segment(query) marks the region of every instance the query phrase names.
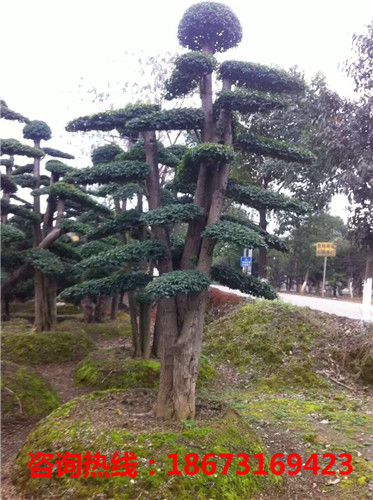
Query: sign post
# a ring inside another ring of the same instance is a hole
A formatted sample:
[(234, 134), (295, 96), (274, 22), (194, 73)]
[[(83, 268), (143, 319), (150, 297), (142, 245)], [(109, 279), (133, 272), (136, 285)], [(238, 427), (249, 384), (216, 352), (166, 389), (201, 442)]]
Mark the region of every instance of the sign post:
[(326, 274), (327, 260), (327, 256), (325, 256), (324, 259), (323, 277), (322, 288), (322, 297), (324, 297), (325, 293)]
[(252, 270), (252, 249), (244, 249), (244, 254), (240, 259), (240, 264), (244, 273), (249, 274), (251, 274)]
[(317, 242), (316, 245), (316, 256), (323, 256), (324, 258), (323, 278), (321, 294), (323, 298), (325, 295), (326, 273), (327, 261), (327, 257), (335, 257), (336, 255), (336, 247), (335, 243), (331, 242)]

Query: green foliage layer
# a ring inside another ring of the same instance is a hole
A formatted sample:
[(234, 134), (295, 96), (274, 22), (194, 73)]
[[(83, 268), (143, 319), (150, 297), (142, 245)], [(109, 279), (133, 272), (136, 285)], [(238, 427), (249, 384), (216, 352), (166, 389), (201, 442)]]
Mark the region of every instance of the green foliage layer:
[(239, 137), (235, 142), (235, 148), (239, 151), (247, 153), (253, 153), (281, 160), (306, 164), (312, 163), (316, 158), (314, 154), (310, 152), (295, 146), (293, 144), (268, 138), (251, 135), (248, 135), (243, 137)]
[(17, 365), (7, 361), (2, 361), (1, 366), (1, 412), (3, 418), (12, 418), (21, 416), (26, 417), (38, 416), (39, 417), (47, 415), (59, 406), (60, 401), (56, 393), (42, 378), (38, 373), (27, 367)]
[(263, 229), (257, 224), (249, 220), (242, 220), (235, 217), (229, 216), (224, 214), (221, 218), (222, 221), (228, 221), (236, 223), (249, 228), (250, 229), (257, 232), (264, 240), (268, 248), (272, 248), (278, 251), (284, 252), (288, 252), (289, 248), (287, 244), (280, 238), (274, 235), (269, 233)]
[(181, 97), (188, 95), (191, 91), (195, 90), (198, 86), (201, 76), (212, 72), (217, 66), (217, 61), (212, 55), (202, 52), (192, 51), (177, 58), (175, 62), (175, 68), (171, 76), (165, 83), (166, 95), (165, 94), (166, 99), (170, 100), (174, 98)]
[(220, 264), (221, 265), (212, 266), (211, 271), (211, 278), (222, 285), (227, 286), (230, 288), (239, 290), (244, 293), (252, 295), (255, 297), (260, 297), (271, 300), (276, 299), (277, 295), (274, 289), (270, 285), (251, 275), (244, 274), (240, 271), (238, 271), (226, 265)]
[(1, 154), (4, 155), (4, 154), (12, 156), (15, 155), (25, 156), (35, 158), (40, 158), (44, 156), (44, 152), (42, 150), (22, 144), (22, 143), (15, 139), (1, 139)]
[(93, 184), (100, 183), (104, 184), (110, 182), (125, 182), (144, 179), (149, 174), (149, 168), (146, 163), (134, 161), (129, 161), (125, 162), (111, 162), (95, 165), (94, 166), (77, 171), (71, 176), (74, 181), (80, 184)]
[(43, 147), (42, 149), (44, 152), (46, 154), (53, 157), (67, 159), (72, 159), (76, 158), (72, 155), (53, 148), (47, 147)]
[(61, 175), (65, 175), (75, 170), (73, 167), (69, 166), (62, 162), (58, 160), (49, 160), (45, 165), (45, 169), (48, 171)]
[(112, 220), (103, 223), (98, 227), (90, 231), (89, 236), (90, 239), (99, 239), (108, 236), (113, 235), (117, 233), (127, 231), (136, 228), (141, 224), (140, 217), (140, 213), (136, 210), (132, 209), (115, 216)]
[(142, 188), (138, 184), (132, 183), (121, 185), (116, 184), (118, 183), (110, 183), (102, 186), (96, 191), (92, 193), (96, 196), (100, 196), (104, 197), (108, 196), (108, 195), (121, 200), (126, 199), (133, 199), (134, 195), (142, 193)]
[(146, 290), (150, 295), (157, 299), (165, 298), (169, 298), (179, 294), (197, 293), (209, 287), (210, 281), (207, 275), (197, 270), (185, 270), (183, 271), (174, 271), (163, 275), (157, 278), (152, 282), (147, 285)]
[(81, 262), (80, 266), (84, 268), (103, 267), (106, 265), (119, 265), (124, 262), (138, 262), (144, 260), (157, 260), (165, 256), (167, 251), (164, 245), (156, 241), (145, 241), (143, 242), (138, 242), (114, 248), (108, 251), (101, 252)]
[(21, 241), (25, 239), (26, 238), (25, 233), (16, 227), (8, 224), (1, 224), (0, 227), (0, 235), (1, 241), (4, 246), (4, 244), (6, 245), (14, 241)]
[(198, 206), (191, 204), (167, 204), (167, 205), (147, 212), (142, 215), (142, 220), (147, 224), (151, 226), (156, 226), (172, 224), (180, 222), (188, 222), (202, 216), (204, 211)]
[(222, 108), (243, 113), (249, 113), (264, 112), (276, 109), (281, 109), (285, 107), (284, 102), (277, 98), (266, 93), (249, 91), (243, 88), (238, 88), (233, 91), (224, 91), (220, 92), (219, 96), (214, 103), (214, 107), (218, 109)]
[(30, 139), (36, 141), (45, 140), (49, 140), (52, 135), (50, 127), (44, 122), (39, 120), (33, 120), (25, 125), (23, 129), (23, 135), (25, 139)]
[[(26, 165), (17, 167), (13, 170), (12, 175), (21, 175), (27, 173), (33, 173), (34, 164), (28, 164)], [(6, 165), (2, 162), (9, 161), (4, 159), (5, 160), (1, 160), (1, 164), (4, 165), (2, 164)]]
[(267, 246), (265, 241), (259, 233), (249, 228), (237, 223), (229, 221), (220, 220), (215, 223), (209, 224), (201, 234), (207, 238), (237, 245), (241, 247), (250, 248), (265, 247)]
[(109, 163), (114, 161), (116, 156), (124, 151), (122, 148), (115, 144), (108, 144), (94, 149), (91, 155), (91, 158), (93, 165), (104, 163)]
[(202, 128), (204, 121), (204, 115), (201, 109), (187, 108), (181, 108), (177, 109), (165, 110), (152, 113), (130, 121), (126, 124), (127, 130), (136, 131), (167, 130), (193, 130)]
[(184, 155), (177, 169), (177, 177), (178, 181), (187, 184), (196, 183), (197, 181), (199, 169), (202, 163), (209, 166), (216, 167), (216, 168), (222, 163), (231, 163), (235, 156), (233, 148), (224, 145), (209, 143), (202, 143), (193, 148), (188, 150)]
[(1, 174), (1, 186), (0, 186), (3, 191), (9, 193), (15, 193), (17, 190), (17, 186), (13, 180), (9, 177), (7, 175)]
[(147, 274), (140, 272), (135, 272), (132, 274), (127, 274), (124, 272), (120, 272), (104, 278), (88, 280), (84, 282), (65, 289), (59, 294), (62, 300), (77, 302), (86, 297), (96, 297), (102, 295), (111, 296), (117, 293), (122, 293), (143, 288), (153, 279)]
[(27, 251), (26, 261), (44, 274), (60, 274), (64, 272), (64, 266), (62, 260), (53, 253), (45, 249), (35, 248)]
[(70, 132), (95, 130), (102, 131), (108, 131), (124, 127), (127, 121), (143, 115), (151, 113), (160, 109), (158, 105), (142, 104), (137, 105), (129, 105), (122, 109), (108, 111), (81, 117), (71, 121), (66, 125), (66, 130)]
[(37, 215), (33, 213), (34, 212), (20, 205), (11, 204), (9, 199), (1, 199), (1, 211), (3, 215), (8, 214), (13, 214), (22, 218), (24, 218), (30, 220), (37, 221), (38, 219)]
[(305, 204), (281, 194), (280, 194), (251, 185), (240, 184), (240, 183), (230, 180), (227, 187), (227, 197), (232, 199), (239, 203), (241, 203), (259, 210), (265, 208), (269, 210), (279, 210), (290, 211), (299, 214), (306, 213), (308, 208)]
[(289, 74), (281, 70), (253, 63), (231, 60), (227, 60), (222, 63), (219, 70), (221, 78), (226, 78), (232, 81), (232, 83), (241, 86), (245, 86), (262, 91), (281, 92), (298, 92), (304, 90), (304, 83), (300, 80)]
[(181, 45), (192, 50), (202, 50), (206, 47), (215, 52), (223, 52), (238, 45), (242, 38), (242, 30), (240, 22), (237, 17), (227, 5), (215, 2), (202, 2), (191, 6), (186, 10), (182, 19), (178, 27), (178, 38)]
[(26, 123), (29, 122), (29, 119), (18, 113), (10, 109), (4, 100), (0, 100), (0, 117), (9, 120), (17, 121)]

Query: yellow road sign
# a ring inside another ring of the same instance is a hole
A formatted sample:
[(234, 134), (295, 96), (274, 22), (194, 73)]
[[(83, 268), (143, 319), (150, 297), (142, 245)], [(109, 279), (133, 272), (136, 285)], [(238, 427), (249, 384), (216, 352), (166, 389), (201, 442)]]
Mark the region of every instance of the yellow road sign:
[(336, 255), (336, 244), (332, 242), (317, 242), (316, 245), (316, 256), (333, 257), (337, 256)]

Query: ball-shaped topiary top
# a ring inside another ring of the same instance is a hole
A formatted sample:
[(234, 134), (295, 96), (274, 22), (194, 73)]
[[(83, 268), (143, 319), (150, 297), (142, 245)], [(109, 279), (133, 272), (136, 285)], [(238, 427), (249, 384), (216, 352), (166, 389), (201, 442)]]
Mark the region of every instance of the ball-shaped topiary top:
[(181, 45), (192, 50), (205, 50), (213, 52), (223, 52), (238, 45), (242, 38), (242, 28), (239, 20), (229, 7), (223, 4), (215, 2), (205, 2), (196, 4), (187, 9), (178, 27), (178, 38)]
[(113, 161), (118, 154), (123, 153), (123, 149), (117, 145), (113, 144), (108, 144), (97, 148), (92, 151), (91, 157), (93, 165), (96, 165), (102, 163), (108, 163)]
[(50, 128), (44, 121), (34, 120), (29, 123), (23, 128), (23, 135), (25, 139), (37, 140), (48, 140), (52, 137), (52, 133)]

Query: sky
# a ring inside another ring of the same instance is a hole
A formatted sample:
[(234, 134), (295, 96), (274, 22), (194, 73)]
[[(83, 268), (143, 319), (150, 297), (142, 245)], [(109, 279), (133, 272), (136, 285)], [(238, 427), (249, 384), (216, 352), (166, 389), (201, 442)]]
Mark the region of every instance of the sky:
[[(177, 26), (185, 10), (196, 1), (140, 0), (135, 1), (113, 0), (1, 0), (2, 21), (0, 35), (1, 56), (0, 94), (10, 108), (33, 119), (45, 120), (52, 128), (53, 136), (48, 145), (77, 154), (77, 162), (82, 162), (80, 136), (63, 132), (68, 121), (84, 114), (90, 114), (102, 109), (103, 103), (94, 102), (87, 90), (94, 86), (98, 91), (113, 92), (112, 103), (121, 107), (131, 101), (131, 95), (117, 91), (127, 82), (137, 83), (140, 69), (137, 55), (160, 58), (167, 52), (172, 54), (183, 51), (177, 41)], [(238, 17), (243, 27), (243, 40), (239, 46), (219, 56), (219, 60), (230, 59), (244, 60), (269, 65), (273, 64), (286, 69), (296, 64), (310, 78), (319, 71), (325, 74), (330, 87), (344, 96), (354, 97), (352, 81), (344, 75), (339, 65), (351, 55), (352, 33), (361, 32), (373, 17), (373, 0), (225, 0)], [(1, 136), (22, 139), (22, 125), (2, 121)]]

